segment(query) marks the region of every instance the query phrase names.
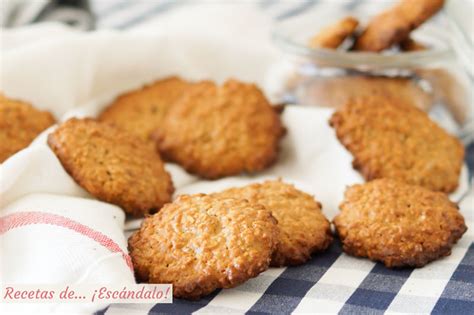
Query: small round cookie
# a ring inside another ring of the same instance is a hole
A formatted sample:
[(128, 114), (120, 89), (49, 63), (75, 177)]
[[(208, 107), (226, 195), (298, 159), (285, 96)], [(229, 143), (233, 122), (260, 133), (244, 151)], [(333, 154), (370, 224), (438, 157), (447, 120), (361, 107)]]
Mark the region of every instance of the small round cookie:
[(155, 134), (159, 149), (164, 157), (181, 165), (189, 172), (205, 178), (213, 179), (245, 172), (254, 172), (262, 170), (272, 164), (277, 158), (279, 141), (285, 132), (278, 113), (269, 103), (263, 94), (255, 85), (242, 83), (235, 80), (230, 80), (220, 87), (211, 82), (206, 81), (197, 84), (177, 103), (170, 110), (162, 126)]
[(330, 223), (323, 214), (321, 210), (321, 204), (310, 195), (297, 189), (292, 185), (284, 183), (280, 180), (274, 180), (249, 185), (239, 188), (232, 188), (213, 195), (222, 197), (246, 199), (252, 203), (257, 203), (262, 205), (267, 209), (271, 211), (273, 216), (277, 219), (279, 231), (279, 239), (277, 247), (272, 256), (271, 266), (299, 265), (307, 261), (311, 258), (311, 254), (324, 251), (330, 245), (333, 240), (330, 227)]
[(409, 185), (399, 181), (387, 179), (380, 179), (365, 184), (355, 185), (346, 190), (344, 200), (340, 206), (341, 211), (334, 220), (334, 224), (343, 244), (343, 250), (349, 254), (383, 262), (388, 267), (421, 267), (438, 258), (449, 255), (452, 247), (467, 229), (463, 217), (460, 213), (456, 204), (452, 203), (444, 193), (434, 192), (419, 186)]
[(166, 203), (170, 201), (174, 189), (170, 176), (165, 170), (159, 155), (149, 146), (138, 138), (119, 129), (114, 126), (91, 119), (80, 119), (72, 118), (62, 124), (52, 133), (48, 137), (48, 144), (56, 155), (65, 169), (81, 187), (99, 199), (122, 207), (124, 211), (135, 216), (156, 212)]
[(354, 156), (353, 166), (362, 173), (366, 180), (381, 178), (389, 178), (402, 180), (410, 184), (420, 185), (435, 191), (452, 192), (457, 188), (464, 157), (464, 147), (458, 139), (449, 134), (430, 119), (426, 113), (410, 105), (374, 97), (375, 98), (361, 98), (350, 101), (333, 114), (329, 124), (335, 128), (336, 134), (340, 141)]
[(120, 96), (99, 115), (99, 121), (108, 122), (113, 124), (122, 129), (139, 137), (144, 141), (155, 144), (151, 137), (154, 130), (161, 126), (163, 120), (170, 107), (180, 98), (192, 84), (177, 77), (170, 77), (155, 82), (140, 89), (125, 94)]
[(194, 195), (181, 195), (172, 203), (166, 204), (159, 213), (145, 219), (139, 231), (132, 235), (129, 240), (129, 249), (138, 280), (153, 283), (172, 283), (174, 297), (197, 299), (219, 288), (230, 288), (238, 285), (266, 270), (269, 265), (272, 253), (276, 245), (278, 234), (276, 223), (270, 212), (260, 205), (252, 204), (245, 200), (219, 198), (201, 194)]
[(15, 153), (26, 147), (43, 131), (55, 123), (55, 120), (52, 114), (46, 111), (40, 111), (29, 104), (21, 101), (9, 99), (0, 93), (0, 164)]

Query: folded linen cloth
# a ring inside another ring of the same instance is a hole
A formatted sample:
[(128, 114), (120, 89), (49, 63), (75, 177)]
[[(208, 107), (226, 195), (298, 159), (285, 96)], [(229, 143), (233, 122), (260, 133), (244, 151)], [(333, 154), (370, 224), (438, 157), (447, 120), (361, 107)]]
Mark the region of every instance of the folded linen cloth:
[[(36, 284), (56, 284), (60, 285), (87, 284), (125, 285), (134, 283), (133, 267), (127, 250), (123, 227), (125, 215), (121, 209), (115, 206), (94, 200), (55, 194), (31, 193), (10, 203), (1, 209), (0, 224), (0, 235), (2, 258), (2, 270), (1, 281), (3, 285)], [(19, 304), (1, 304), (2, 313), (7, 314), (11, 312), (31, 313), (35, 312), (44, 313), (90, 313), (107, 305), (102, 303), (69, 304), (65, 303)]]

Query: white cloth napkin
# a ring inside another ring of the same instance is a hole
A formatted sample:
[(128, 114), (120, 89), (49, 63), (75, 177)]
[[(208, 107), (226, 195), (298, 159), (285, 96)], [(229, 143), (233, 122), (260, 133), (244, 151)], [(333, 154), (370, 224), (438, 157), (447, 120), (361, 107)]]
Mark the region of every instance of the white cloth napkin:
[[(133, 269), (127, 249), (125, 237), (123, 233), (124, 217), (123, 211), (115, 206), (94, 200), (53, 194), (30, 193), (1, 209), (0, 234), (2, 258), (2, 284), (8, 285), (31, 284), (56, 284), (61, 285), (94, 284), (103, 284), (120, 286), (135, 283)], [(24, 304), (1, 304), (2, 314), (19, 313), (58, 313), (62, 314), (89, 313), (105, 307), (105, 303), (94, 304), (90, 303), (78, 304), (56, 303)]]
[[(29, 101), (39, 108), (51, 110), (59, 121), (72, 116), (94, 116), (115, 97), (121, 93), (157, 79), (175, 75), (194, 80), (211, 79), (220, 82), (230, 77), (257, 83), (268, 93), (272, 79), (267, 76), (276, 56), (261, 51), (255, 46), (243, 45), (232, 38), (202, 34), (199, 38), (183, 34), (178, 36), (159, 35), (148, 32), (129, 32), (121, 33), (106, 31), (86, 34), (72, 31), (62, 26), (50, 24), (28, 29), (6, 31), (1, 34), (2, 49), (0, 90), (8, 96)], [(77, 283), (95, 281), (118, 284), (133, 282), (133, 275), (127, 263), (124, 215), (118, 207), (95, 200), (71, 179), (47, 145), (46, 138), (52, 127), (37, 138), (32, 145), (11, 157), (0, 166), (0, 218), (3, 231), (0, 236), (2, 244), (2, 282), (39, 284), (56, 283)], [(331, 110), (289, 105), (282, 116), (288, 132), (282, 143), (280, 161), (269, 169), (253, 176), (238, 176), (215, 181), (204, 181), (188, 174), (178, 166), (167, 163), (166, 167), (171, 173), (178, 193), (208, 192), (253, 181), (279, 177), (312, 194), (323, 203), (323, 210), (330, 219), (337, 213), (337, 206), (347, 185), (363, 181), (360, 175), (352, 169), (350, 155), (338, 142), (327, 122)], [(34, 310), (60, 311), (65, 306), (77, 312), (89, 312), (102, 306), (96, 305), (71, 304), (67, 305), (42, 305)], [(107, 246), (99, 245), (96, 232), (100, 232), (115, 245)], [(455, 199), (466, 190), (466, 176), (464, 171)], [(125, 230), (136, 228), (139, 221), (127, 222)], [(13, 224), (11, 220), (19, 220), (21, 226)], [(82, 226), (77, 232), (72, 226)]]

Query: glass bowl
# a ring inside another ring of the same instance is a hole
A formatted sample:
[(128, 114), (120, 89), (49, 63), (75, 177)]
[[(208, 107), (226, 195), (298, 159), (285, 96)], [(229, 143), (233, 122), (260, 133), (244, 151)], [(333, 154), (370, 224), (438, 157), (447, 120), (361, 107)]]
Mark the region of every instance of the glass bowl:
[(397, 49), (390, 49), (381, 53), (346, 51), (352, 43), (345, 41), (338, 50), (308, 47), (308, 42), (321, 28), (349, 15), (357, 17), (362, 25), (373, 15), (381, 11), (372, 8), (372, 14), (354, 12), (349, 10), (326, 10), (322, 8), (308, 14), (295, 16), (277, 23), (272, 33), (272, 39), (286, 57), (281, 68), (285, 68), (283, 83), (274, 94), (285, 102), (314, 106), (338, 107), (352, 97), (357, 96), (376, 95), (402, 102), (409, 102), (426, 111), (444, 127), (453, 133), (462, 136), (464, 128), (473, 119), (472, 92), (470, 87), (472, 83), (463, 65), (451, 45), (449, 23), (445, 14), (440, 14), (413, 32), (412, 38), (427, 46), (426, 50), (404, 52)]

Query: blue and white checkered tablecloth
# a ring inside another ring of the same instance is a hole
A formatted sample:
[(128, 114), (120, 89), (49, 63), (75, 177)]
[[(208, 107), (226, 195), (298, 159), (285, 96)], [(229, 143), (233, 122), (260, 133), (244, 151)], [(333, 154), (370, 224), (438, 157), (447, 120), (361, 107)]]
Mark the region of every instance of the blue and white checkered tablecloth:
[[(231, 290), (220, 290), (198, 301), (190, 301), (175, 299), (173, 304), (114, 304), (98, 314), (151, 314), (174, 313), (178, 314), (195, 313), (247, 313), (251, 314), (268, 313), (276, 314), (305, 313), (375, 314), (384, 313), (474, 314), (474, 242), (473, 231), (469, 230), (454, 248), (450, 256), (419, 269), (409, 269), (393, 270), (385, 268), (382, 264), (352, 257), (343, 253), (339, 242), (335, 242), (326, 253), (314, 256), (312, 260), (302, 266), (287, 268), (273, 268), (253, 279)], [(94, 0), (92, 7), (97, 16), (97, 28), (131, 29), (165, 17), (176, 10), (193, 10), (194, 1), (143, 0), (139, 1), (108, 0)], [(273, 19), (279, 20), (311, 10), (319, 10), (321, 1), (289, 1), (263, 0), (246, 2)], [(471, 187), (471, 193), (464, 198), (461, 203), (467, 221), (474, 221), (474, 192)], [(332, 5), (351, 10), (365, 10), (358, 1), (331, 1)], [(466, 159), (472, 177), (474, 166), (474, 144), (467, 146)], [(216, 6), (217, 2), (206, 2), (199, 5)]]

